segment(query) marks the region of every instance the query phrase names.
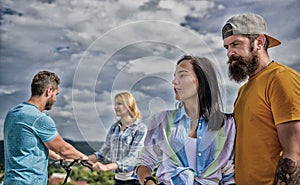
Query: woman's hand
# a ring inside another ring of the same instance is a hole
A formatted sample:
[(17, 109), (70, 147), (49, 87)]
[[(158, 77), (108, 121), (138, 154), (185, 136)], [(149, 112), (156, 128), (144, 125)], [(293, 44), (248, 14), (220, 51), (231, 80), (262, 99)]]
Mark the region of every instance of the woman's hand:
[(97, 163), (94, 163), (93, 168), (93, 170), (102, 171), (108, 171), (109, 170), (107, 166), (108, 165), (105, 165), (99, 162), (95, 162)]
[(93, 170), (102, 171), (109, 171), (118, 169), (118, 167), (117, 163), (101, 164), (103, 163), (97, 162), (93, 164)]

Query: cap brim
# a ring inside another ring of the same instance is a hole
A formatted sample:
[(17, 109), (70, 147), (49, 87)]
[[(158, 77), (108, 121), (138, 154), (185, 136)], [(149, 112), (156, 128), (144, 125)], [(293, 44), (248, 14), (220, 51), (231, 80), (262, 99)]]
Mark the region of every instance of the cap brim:
[(267, 36), (269, 41), (269, 45), (268, 48), (274, 47), (281, 44), (281, 42), (273, 37), (272, 37), (268, 35), (265, 36)]

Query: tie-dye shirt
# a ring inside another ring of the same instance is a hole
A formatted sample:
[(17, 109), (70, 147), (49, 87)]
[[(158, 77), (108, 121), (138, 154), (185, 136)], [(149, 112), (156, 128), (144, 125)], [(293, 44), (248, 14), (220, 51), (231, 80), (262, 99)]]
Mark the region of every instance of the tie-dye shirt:
[(224, 124), (219, 130), (215, 131), (208, 129), (206, 120), (202, 117), (198, 120), (196, 152), (197, 159), (196, 170), (193, 170), (188, 164), (185, 147), (190, 128), (190, 119), (186, 113), (184, 107), (182, 107), (176, 110), (171, 110), (163, 111), (153, 116), (148, 126), (148, 130), (145, 142), (145, 147), (140, 155), (136, 166), (142, 165), (147, 166), (153, 171), (158, 165), (158, 168), (156, 173), (159, 183), (180, 185), (183, 184), (194, 185), (203, 184), (207, 185), (230, 184), (235, 183), (234, 176), (234, 154), (235, 124), (232, 116), (227, 116)]

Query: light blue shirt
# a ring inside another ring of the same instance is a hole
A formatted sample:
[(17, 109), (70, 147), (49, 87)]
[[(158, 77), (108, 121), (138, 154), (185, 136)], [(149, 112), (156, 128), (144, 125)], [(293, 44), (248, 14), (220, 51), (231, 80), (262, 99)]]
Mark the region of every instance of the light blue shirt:
[(48, 163), (48, 150), (43, 143), (48, 142), (55, 138), (58, 134), (54, 121), (46, 114), (39, 111), (37, 107), (29, 103), (23, 102), (9, 111), (5, 119), (4, 126), (4, 150), (5, 164), (4, 185), (46, 185), (48, 177), (47, 167)]

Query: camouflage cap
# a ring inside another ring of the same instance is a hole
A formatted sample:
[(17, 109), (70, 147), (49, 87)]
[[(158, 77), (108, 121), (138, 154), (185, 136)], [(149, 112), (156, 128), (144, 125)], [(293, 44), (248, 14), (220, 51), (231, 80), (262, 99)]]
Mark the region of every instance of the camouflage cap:
[(262, 16), (256, 14), (250, 13), (248, 14), (243, 14), (234, 16), (229, 19), (223, 27), (222, 30), (222, 35), (223, 39), (224, 39), (232, 35), (243, 34), (263, 34), (268, 38), (269, 42), (269, 48), (276, 46), (281, 44), (281, 42), (275, 38), (268, 35), (267, 30), (267, 26), (265, 21)]

